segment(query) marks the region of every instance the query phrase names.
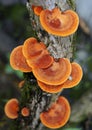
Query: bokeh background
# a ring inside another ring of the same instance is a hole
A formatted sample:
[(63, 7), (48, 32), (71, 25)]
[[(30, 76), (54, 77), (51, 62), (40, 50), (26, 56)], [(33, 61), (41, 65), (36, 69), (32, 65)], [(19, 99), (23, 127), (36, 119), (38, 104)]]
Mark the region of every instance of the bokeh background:
[[(11, 119), (10, 121), (5, 115), (4, 112), (4, 106), (7, 101), (11, 98), (19, 98), (20, 96), (20, 92), (18, 87), (18, 83), (23, 79), (23, 75), (20, 71), (15, 71), (10, 67), (9, 60), (10, 53), (13, 48), (21, 44), (23, 44), (23, 41), (27, 38), (31, 36), (32, 32), (31, 25), (28, 12), (26, 8), (26, 0), (0, 0), (0, 130), (10, 130)], [(76, 0), (76, 9), (80, 17), (80, 25), (78, 29), (76, 41), (76, 44), (73, 46), (76, 46), (74, 56), (75, 61), (79, 63), (82, 67), (84, 73), (83, 78), (79, 85), (71, 89), (64, 90), (62, 94), (66, 97), (67, 97), (71, 105), (72, 109), (72, 111), (70, 119), (68, 123), (65, 127), (64, 127), (59, 130), (92, 130), (92, 78), (92, 1), (90, 0)], [(11, 130), (13, 130), (13, 128), (11, 128)]]

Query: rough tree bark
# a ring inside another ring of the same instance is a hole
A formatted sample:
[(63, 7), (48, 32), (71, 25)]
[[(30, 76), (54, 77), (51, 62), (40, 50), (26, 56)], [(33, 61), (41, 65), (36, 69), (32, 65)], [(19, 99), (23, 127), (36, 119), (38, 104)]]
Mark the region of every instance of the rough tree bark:
[[(46, 44), (47, 48), (53, 57), (56, 59), (63, 57), (65, 57), (71, 60), (73, 58), (73, 54), (74, 44), (73, 46), (74, 39), (74, 35), (73, 35), (66, 37), (60, 37), (52, 35), (48, 33), (41, 27), (38, 16), (34, 15), (32, 8), (32, 5), (39, 5), (43, 6), (44, 9), (52, 9), (56, 6), (60, 8), (62, 11), (66, 10), (70, 8), (74, 10), (75, 8), (74, 1), (72, 0), (28, 0), (27, 3), (27, 8), (29, 12), (30, 17), (30, 21), (33, 29), (33, 32), (36, 38), (38, 38), (39, 41), (43, 41)], [(19, 129), (24, 130), (40, 130), (44, 129), (45, 130), (44, 126), (42, 125), (40, 121), (39, 116), (41, 112), (48, 109), (53, 102), (55, 102), (55, 101), (60, 94), (61, 92), (56, 94), (52, 94), (44, 92), (39, 88), (36, 82), (36, 80), (32, 73), (24, 73), (25, 84), (21, 90), (21, 94), (20, 107), (27, 106), (30, 108), (30, 116), (26, 118), (21, 117), (21, 115), (16, 121), (18, 125), (19, 122)], [(21, 127), (20, 125), (21, 123)]]

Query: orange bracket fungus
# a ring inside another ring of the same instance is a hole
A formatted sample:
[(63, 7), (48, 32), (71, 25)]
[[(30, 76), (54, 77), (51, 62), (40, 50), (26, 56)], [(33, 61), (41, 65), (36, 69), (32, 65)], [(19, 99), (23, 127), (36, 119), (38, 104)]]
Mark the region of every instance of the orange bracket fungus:
[(79, 18), (77, 14), (73, 11), (71, 10), (67, 10), (63, 12), (62, 11), (61, 12), (59, 8), (55, 8), (51, 11), (46, 9), (46, 10), (41, 11), (40, 16), (40, 22), (43, 28), (49, 33), (54, 34), (52, 35), (63, 36), (68, 36), (72, 34), (77, 30), (79, 23)]
[(71, 62), (72, 70), (70, 76), (71, 79), (68, 78), (61, 86), (63, 88), (71, 88), (75, 86), (81, 81), (83, 74), (82, 68), (81, 67), (78, 63), (74, 62), (72, 64)]
[(43, 9), (43, 7), (41, 6), (32, 6), (32, 8), (34, 12), (38, 17)]
[(77, 13), (70, 9), (66, 10), (67, 7), (72, 8), (72, 5), (67, 2), (55, 2), (58, 0), (27, 0), (27, 8), (30, 14), (30, 21), (32, 26), (31, 31), (32, 31), (32, 35), (36, 37), (30, 37), (25, 40), (23, 44), (13, 49), (10, 55), (10, 64), (13, 69), (18, 70), (23, 72), (24, 80), (19, 83), (20, 92), (21, 92), (20, 96), (21, 96), (20, 102), (15, 98), (10, 99), (5, 105), (4, 110), (7, 117), (11, 119), (15, 119), (15, 125), (17, 125), (16, 129), (21, 129), (40, 130), (44, 129), (43, 125), (49, 128), (53, 129), (57, 129), (64, 126), (68, 121), (70, 117), (71, 110), (70, 105), (68, 101), (65, 97), (61, 96), (61, 91), (65, 88), (71, 88), (75, 86), (79, 83), (82, 78), (83, 73), (80, 65), (74, 62), (70, 64), (70, 59), (72, 59), (73, 53), (73, 42), (74, 38), (73, 35), (76, 31), (78, 27), (79, 23), (79, 18)]
[(66, 98), (65, 98), (62, 96), (60, 96), (56, 102), (57, 103), (53, 103), (51, 107), (46, 111), (41, 113), (40, 116), (41, 121), (46, 127), (54, 129), (59, 128), (65, 125), (69, 119), (70, 115), (70, 111), (71, 111), (69, 103)]
[(23, 72), (31, 72), (32, 69), (29, 67), (24, 56), (22, 52), (22, 47), (24, 46), (21, 45), (13, 49), (12, 53), (11, 51), (10, 60), (10, 64), (13, 69), (22, 71)]
[(29, 116), (29, 109), (27, 107), (23, 107), (25, 108), (22, 108), (21, 113), (21, 115), (25, 116), (23, 117)]
[(71, 72), (71, 66), (70, 61), (66, 58), (60, 58), (58, 62), (56, 62), (54, 61), (52, 65), (49, 67), (45, 69), (35, 68), (32, 69), (33, 73), (37, 79), (38, 80), (47, 84), (52, 85), (59, 85), (65, 82), (68, 78)]
[(27, 38), (29, 39), (25, 40), (22, 51), (23, 51), (23, 55), (24, 55), (26, 59), (29, 59), (39, 55), (42, 51), (42, 50), (46, 49), (45, 43), (44, 45), (42, 42), (38, 43), (38, 42), (35, 38), (31, 37), (32, 38)]
[(63, 84), (57, 85), (49, 85), (40, 81), (37, 81), (39, 86), (43, 91), (51, 93), (56, 93), (62, 91), (63, 88), (71, 88), (77, 85), (80, 81), (82, 79), (83, 73), (83, 72), (81, 67), (78, 63), (74, 62), (72, 64), (71, 62), (72, 69), (71, 73), (69, 77), (71, 77), (71, 79), (68, 78)]
[(51, 64), (55, 61), (54, 60), (52, 56), (51, 57), (48, 51), (46, 50), (44, 50), (40, 53), (42, 54), (40, 54), (34, 58), (29, 58), (31, 59), (27, 60), (28, 65), (33, 68), (35, 67), (42, 68), (47, 68), (51, 65), (53, 65)]
[(12, 99), (10, 99), (5, 105), (5, 106), (4, 110), (7, 117), (11, 119), (15, 119), (18, 118), (19, 104), (18, 100), (14, 98)]
[(57, 93), (61, 91), (62, 91), (62, 85), (49, 85), (44, 83), (40, 81), (37, 81), (38, 84), (41, 89), (46, 92), (51, 93)]

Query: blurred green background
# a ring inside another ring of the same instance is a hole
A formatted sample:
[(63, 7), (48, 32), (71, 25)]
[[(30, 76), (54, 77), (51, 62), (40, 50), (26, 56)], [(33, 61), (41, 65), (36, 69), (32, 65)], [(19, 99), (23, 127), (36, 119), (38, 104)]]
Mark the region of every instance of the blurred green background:
[[(31, 36), (32, 32), (32, 30), (28, 12), (26, 8), (25, 1), (19, 1), (15, 0), (15, 3), (14, 1), (9, 3), (8, 0), (4, 2), (0, 1), (0, 130), (10, 130), (10, 125), (9, 125), (12, 121), (7, 118), (4, 113), (4, 106), (8, 99), (17, 97), (16, 98), (20, 97), (20, 92), (18, 88), (18, 83), (23, 79), (23, 75), (20, 71), (15, 71), (10, 67), (9, 60), (10, 53), (13, 48), (21, 44), (23, 44), (23, 41), (27, 38)], [(72, 107), (72, 113), (69, 121), (66, 126), (60, 129), (61, 130), (92, 130), (92, 79), (92, 41), (91, 32), (89, 27), (90, 27), (86, 20), (80, 17), (80, 25), (77, 34), (76, 45), (74, 57), (75, 61), (79, 63), (82, 67), (84, 72), (83, 78), (79, 85), (71, 89), (64, 90), (62, 94), (66, 97), (67, 97)]]

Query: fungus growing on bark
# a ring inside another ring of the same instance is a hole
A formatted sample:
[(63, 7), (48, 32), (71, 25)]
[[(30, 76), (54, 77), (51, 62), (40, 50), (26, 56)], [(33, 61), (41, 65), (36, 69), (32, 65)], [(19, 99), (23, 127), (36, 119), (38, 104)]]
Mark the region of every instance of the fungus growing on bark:
[(77, 63), (73, 62), (72, 64), (71, 62), (72, 69), (71, 73), (69, 77), (71, 77), (71, 79), (68, 78), (63, 84), (57, 85), (49, 85), (40, 81), (37, 81), (39, 86), (43, 91), (51, 93), (56, 93), (62, 91), (63, 88), (71, 88), (77, 85), (80, 81), (82, 79), (83, 73), (81, 66)]
[(83, 72), (81, 67), (78, 63), (75, 62), (71, 63), (72, 69), (72, 70), (70, 75), (71, 79), (68, 78), (61, 86), (63, 88), (71, 88), (77, 85), (80, 81), (82, 79), (83, 73)]
[(23, 51), (23, 55), (24, 55), (26, 59), (29, 59), (35, 56), (38, 56), (42, 51), (42, 50), (46, 49), (45, 43), (44, 45), (42, 42), (38, 43), (38, 42), (35, 38), (31, 37), (32, 38), (27, 38), (29, 39), (25, 40), (22, 51)]
[(19, 82), (18, 87), (21, 88), (22, 88), (25, 82), (24, 80), (23, 80)]
[(55, 61), (54, 60), (52, 56), (51, 57), (48, 51), (47, 50), (43, 50), (41, 53), (41, 54), (34, 58), (32, 58), (28, 60), (27, 61), (28, 65), (33, 68), (35, 67), (42, 68), (47, 68), (51, 65), (53, 65), (51, 64)]
[(10, 55), (10, 64), (13, 69), (22, 71), (23, 72), (31, 72), (32, 69), (29, 67), (24, 56), (22, 52), (22, 47), (24, 46), (21, 45), (17, 47), (13, 49), (13, 50)]
[(38, 84), (41, 89), (46, 92), (51, 93), (57, 93), (61, 91), (62, 91), (62, 85), (49, 85), (44, 83), (40, 81), (37, 81)]
[(37, 68), (33, 68), (32, 70), (34, 75), (37, 79), (38, 80), (44, 83), (51, 85), (59, 85), (65, 82), (68, 78), (71, 72), (71, 66), (70, 61), (66, 58), (61, 58), (61, 60), (60, 58), (58, 62), (56, 62), (54, 61), (52, 65), (49, 67), (45, 69)]
[(15, 119), (18, 118), (19, 104), (18, 100), (14, 98), (12, 99), (10, 99), (5, 105), (4, 110), (7, 117), (11, 119)]
[(65, 97), (61, 96), (60, 96), (56, 102), (57, 103), (52, 104), (52, 106), (46, 111), (41, 113), (40, 116), (41, 121), (46, 127), (54, 129), (59, 128), (65, 125), (69, 119), (70, 115), (70, 110), (71, 112), (69, 103)]
[(25, 117), (29, 116), (29, 112), (30, 113), (28, 108), (26, 107), (24, 107), (23, 109), (22, 107), (21, 114), (22, 115)]
[(43, 28), (49, 33), (54, 34), (52, 35), (63, 36), (67, 36), (72, 34), (77, 30), (79, 23), (79, 18), (76, 12), (75, 12), (71, 10), (67, 10), (63, 12), (62, 11), (61, 12), (59, 8), (55, 8), (51, 11), (46, 9), (46, 10), (41, 11), (40, 16), (40, 21)]
[(38, 17), (43, 9), (43, 7), (41, 6), (34, 6), (32, 7), (34, 12)]

